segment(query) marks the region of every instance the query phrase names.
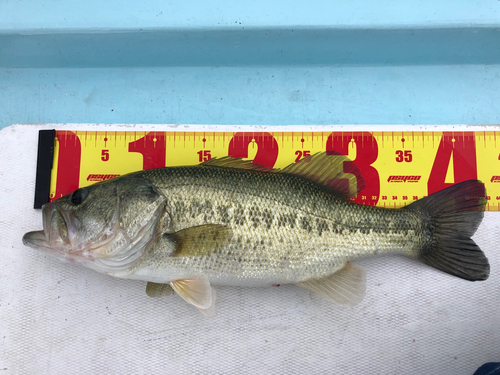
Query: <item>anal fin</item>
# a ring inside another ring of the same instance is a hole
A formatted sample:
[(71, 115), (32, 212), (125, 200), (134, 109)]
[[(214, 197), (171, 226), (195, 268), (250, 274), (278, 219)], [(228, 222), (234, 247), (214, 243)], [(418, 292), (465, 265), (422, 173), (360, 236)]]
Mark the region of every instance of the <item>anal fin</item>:
[(366, 273), (364, 268), (355, 264), (347, 263), (343, 268), (331, 275), (318, 279), (313, 279), (302, 282), (297, 285), (304, 287), (318, 294), (339, 304), (351, 307), (356, 305), (363, 299), (366, 289)]

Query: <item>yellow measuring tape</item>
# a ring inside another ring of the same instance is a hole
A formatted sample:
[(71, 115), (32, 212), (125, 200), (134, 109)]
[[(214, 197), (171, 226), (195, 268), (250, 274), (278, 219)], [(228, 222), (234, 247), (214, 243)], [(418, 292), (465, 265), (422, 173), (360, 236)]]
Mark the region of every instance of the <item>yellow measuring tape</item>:
[(500, 174), (499, 133), (494, 131), (440, 132), (255, 132), (202, 132), (66, 131), (56, 131), (54, 160), (51, 178), (50, 196), (52, 201), (78, 188), (106, 179), (139, 170), (160, 167), (195, 165), (210, 158), (229, 155), (251, 159), (260, 164), (276, 168), (282, 168), (308, 155), (327, 150), (334, 150), (348, 156), (362, 172), (367, 186), (354, 200), (359, 203), (384, 207), (401, 207), (453, 184), (470, 179), (481, 179), (486, 186), (488, 197), (487, 211), (500, 211)]

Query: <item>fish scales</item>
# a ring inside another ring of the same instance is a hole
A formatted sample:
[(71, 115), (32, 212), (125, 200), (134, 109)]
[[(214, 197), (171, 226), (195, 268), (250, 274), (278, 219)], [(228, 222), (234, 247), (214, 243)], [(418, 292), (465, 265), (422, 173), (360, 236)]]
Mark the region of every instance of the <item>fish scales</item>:
[(136, 272), (141, 268), (161, 279), (162, 270), (175, 268), (179, 276), (186, 277), (187, 269), (193, 273), (189, 277), (207, 275), (213, 284), (260, 285), (298, 282), (314, 277), (329, 275), (350, 260), (370, 255), (391, 252), (416, 254), (418, 246), (425, 241), (423, 230), (417, 233), (421, 220), (417, 212), (361, 206), (338, 198), (328, 189), (299, 176), (255, 171), (214, 168), (181, 167), (142, 172), (167, 198), (166, 209), (170, 214), (174, 232), (187, 228), (210, 224), (228, 225), (232, 231), (231, 240), (220, 244), (215, 252), (187, 258), (172, 258), (169, 252), (160, 250), (154, 254), (146, 255), (130, 272)]
[(198, 166), (167, 168), (138, 172), (79, 189), (42, 207), (43, 230), (26, 233), (22, 239), (26, 245), (113, 276), (147, 281), (146, 295), (154, 297), (176, 293), (207, 316), (213, 312), (216, 295), (211, 284), (250, 286), (294, 283), (345, 306), (354, 306), (362, 300), (366, 286), (366, 275), (363, 268), (350, 262), (356, 259), (388, 253), (398, 253), (418, 259), (435, 268), (470, 281), (487, 280), (490, 271), (488, 259), (471, 238), (482, 221), (486, 200), (484, 184), (476, 180), (464, 181), (413, 203), (403, 209), (388, 209), (355, 204), (346, 198), (359, 194), (365, 183), (356, 166), (344, 156), (330, 151), (309, 156), (281, 170), (266, 169), (244, 160), (227, 157), (205, 162)]

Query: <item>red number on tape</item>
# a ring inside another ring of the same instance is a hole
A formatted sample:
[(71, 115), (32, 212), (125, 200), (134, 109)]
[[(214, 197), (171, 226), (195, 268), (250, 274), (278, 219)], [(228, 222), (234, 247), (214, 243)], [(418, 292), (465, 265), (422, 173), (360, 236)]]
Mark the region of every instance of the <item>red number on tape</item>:
[(164, 134), (160, 134), (156, 132), (150, 132), (141, 138), (129, 143), (128, 152), (136, 152), (143, 155), (143, 169), (146, 170), (156, 168), (161, 168), (166, 166), (166, 138)]
[(429, 195), (453, 185), (453, 183), (444, 183), (451, 159), (453, 160), (454, 172), (454, 184), (471, 179), (477, 179), (477, 170), (476, 155), (475, 138), (473, 132), (464, 132), (460, 134), (455, 134), (452, 132), (444, 132), (439, 145), (438, 149), (430, 174), (428, 182), (428, 195)]
[(278, 156), (278, 144), (274, 137), (268, 132), (257, 133), (247, 132), (239, 132), (234, 135), (229, 144), (228, 149), (228, 155), (235, 157), (239, 157), (248, 158), (248, 146), (253, 141), (257, 144), (258, 150), (253, 162), (257, 164), (272, 168), (275, 164)]
[(109, 160), (109, 150), (102, 150), (101, 156), (101, 160), (106, 162), (107, 161)]
[[(80, 163), (81, 159), (81, 143), (78, 137), (75, 133), (68, 131), (59, 131), (55, 133), (59, 141), (58, 169), (59, 173), (57, 175), (55, 196), (50, 200), (54, 200), (79, 188)], [(64, 174), (60, 172), (64, 170)]]
[(359, 193), (353, 201), (357, 203), (361, 203), (371, 205), (376, 205), (378, 201), (380, 193), (380, 183), (378, 171), (370, 164), (375, 162), (378, 156), (378, 145), (376, 140), (370, 132), (355, 132), (338, 134), (333, 133), (327, 138), (326, 151), (335, 151), (348, 156), (348, 147), (356, 147), (356, 158), (350, 162), (344, 162), (344, 170), (349, 169), (349, 164), (354, 163), (360, 171), (366, 182), (366, 188), (362, 190), (363, 195), (372, 198), (369, 201), (363, 200)]

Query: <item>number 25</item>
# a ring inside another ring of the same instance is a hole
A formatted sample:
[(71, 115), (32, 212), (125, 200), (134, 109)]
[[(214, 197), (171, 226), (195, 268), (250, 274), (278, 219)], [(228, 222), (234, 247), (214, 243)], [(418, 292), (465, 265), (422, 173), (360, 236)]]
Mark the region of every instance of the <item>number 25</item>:
[(297, 150), (295, 153), (296, 156), (297, 154), (297, 159), (296, 157), (295, 162), (298, 162), (303, 156), (304, 158), (310, 156), (310, 151), (307, 150), (303, 151)]

